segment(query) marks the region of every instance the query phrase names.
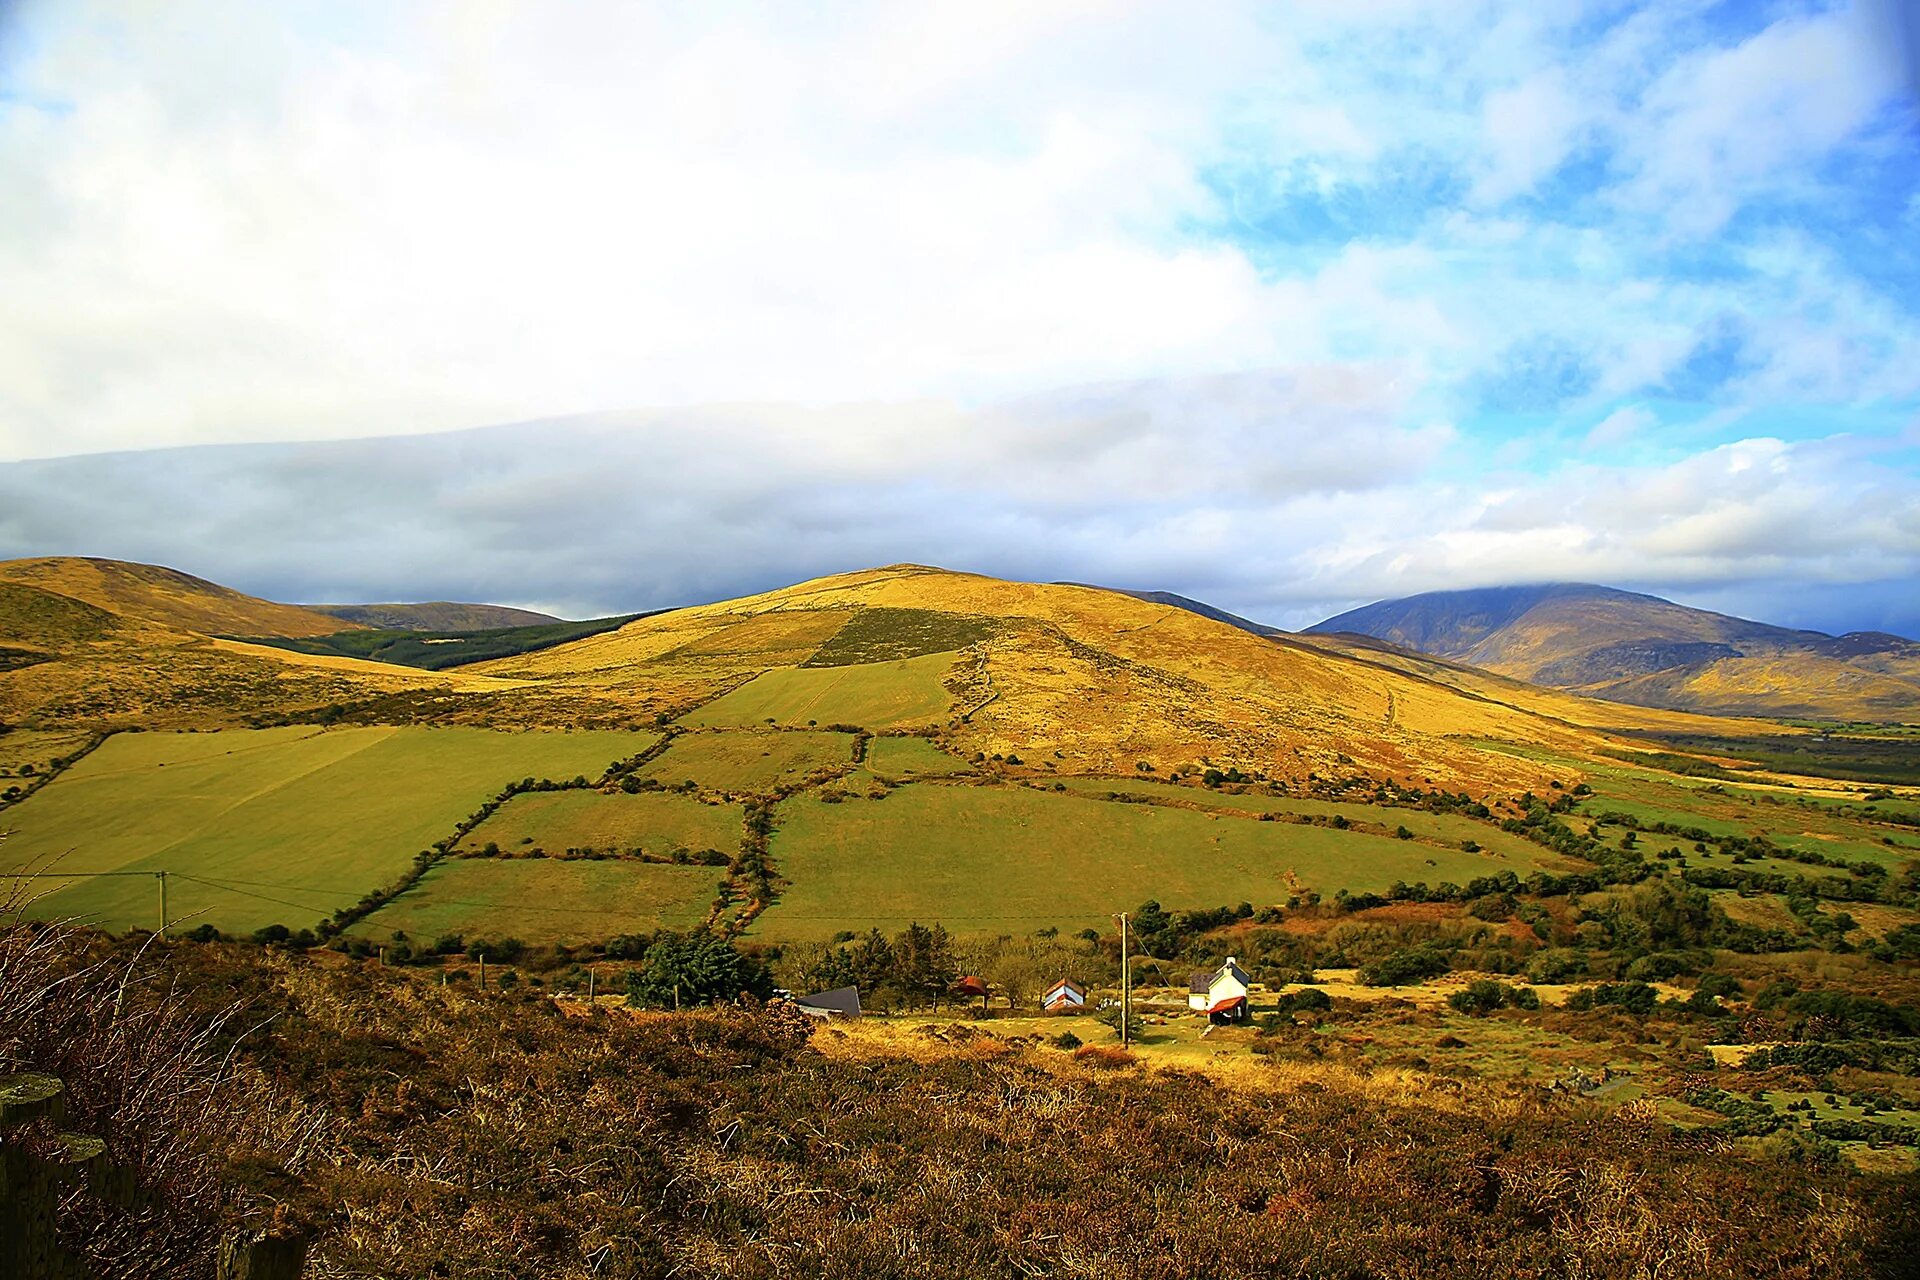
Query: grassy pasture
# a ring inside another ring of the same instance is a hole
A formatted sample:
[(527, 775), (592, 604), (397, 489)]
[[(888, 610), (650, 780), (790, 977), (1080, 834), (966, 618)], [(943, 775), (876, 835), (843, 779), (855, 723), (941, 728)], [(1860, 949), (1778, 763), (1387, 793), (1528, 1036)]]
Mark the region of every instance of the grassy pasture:
[[(513, 779), (598, 774), (611, 761), (641, 751), (652, 735), (620, 733), (499, 732), (459, 728), (362, 728), (324, 730), (300, 727), (196, 734), (119, 734), (0, 820), (13, 834), (0, 847), (0, 870), (30, 867), (69, 871), (170, 871), (169, 915), (189, 927), (204, 921), (233, 932), (278, 922), (297, 927), (310, 924), (402, 874), (417, 851), (450, 834), (456, 823)], [(33, 911), (43, 917), (82, 916), (108, 927), (152, 926), (157, 920), (157, 885), (145, 875), (33, 882), (43, 894)], [(190, 876), (223, 882), (224, 888), (194, 882)]]
[[(1733, 789), (1715, 790), (1646, 774), (1610, 771), (1592, 779), (1596, 794), (1583, 801), (1576, 812), (1589, 817), (1612, 811), (1633, 816), (1643, 823), (1669, 822), (1684, 828), (1698, 828), (1717, 836), (1763, 836), (1782, 847), (1815, 852), (1852, 861), (1875, 861), (1894, 869), (1913, 857), (1920, 846), (1920, 833), (1877, 824), (1831, 806)], [(1647, 836), (1656, 848), (1670, 839), (1690, 849), (1675, 837)]]
[(713, 848), (729, 854), (738, 848), (742, 834), (742, 809), (736, 804), (708, 804), (680, 794), (656, 792), (632, 794), (574, 790), (523, 794), (513, 798), (461, 841), (460, 850), (479, 850), (492, 842), (508, 853), (561, 853), (571, 848), (666, 854), (677, 848), (699, 851)]
[(765, 672), (747, 683), (682, 717), (682, 723), (697, 727), (752, 726), (770, 721), (789, 726), (842, 723), (877, 729), (918, 725), (944, 718), (951, 708), (951, 697), (940, 680), (955, 658), (952, 653), (938, 653), (914, 658), (861, 665), (810, 668), (788, 667)]
[(642, 769), (642, 774), (670, 785), (690, 779), (703, 788), (740, 793), (759, 793), (771, 790), (775, 785), (824, 769), (850, 765), (852, 756), (852, 735), (839, 732), (764, 729), (727, 732), (699, 732), (680, 735), (669, 749)]
[(525, 942), (571, 944), (662, 928), (687, 929), (703, 920), (723, 876), (718, 868), (654, 864), (626, 860), (457, 858), (438, 863), (411, 889), (356, 925), (350, 933), (383, 942), (401, 930), (417, 945), (454, 932), (475, 939), (517, 938)]
[(899, 737), (876, 737), (869, 742), (866, 757), (867, 769), (877, 776), (892, 781), (903, 781), (918, 778), (953, 776), (973, 772), (970, 764), (925, 738), (903, 736)]
[(1344, 816), (1350, 822), (1391, 830), (1403, 825), (1420, 839), (1456, 846), (1470, 839), (1485, 848), (1522, 860), (1531, 856), (1538, 848), (1523, 838), (1501, 830), (1497, 825), (1456, 814), (1435, 814), (1418, 809), (1222, 791), (1132, 779), (1075, 778), (1063, 780), (1070, 791), (1100, 797), (1109, 792), (1146, 797), (1161, 802), (1185, 803), (1207, 809), (1244, 813), (1320, 817)]
[(1508, 868), (1523, 875), (1551, 857), (1529, 846), (1526, 858), (1459, 852), (1373, 834), (1279, 823), (1261, 823), (1176, 809), (1131, 805), (1026, 789), (923, 784), (901, 788), (882, 800), (850, 800), (835, 804), (800, 796), (780, 806), (772, 848), (775, 866), (790, 883), (754, 930), (767, 939), (818, 939), (843, 929), (899, 929), (912, 920), (941, 922), (957, 933), (1018, 933), (1053, 925), (1070, 931), (1089, 926), (1108, 928), (1110, 913), (1156, 897), (1171, 909), (1285, 901), (1291, 872), (1300, 885), (1330, 896), (1336, 889), (1385, 890), (1393, 881), (1460, 882)]

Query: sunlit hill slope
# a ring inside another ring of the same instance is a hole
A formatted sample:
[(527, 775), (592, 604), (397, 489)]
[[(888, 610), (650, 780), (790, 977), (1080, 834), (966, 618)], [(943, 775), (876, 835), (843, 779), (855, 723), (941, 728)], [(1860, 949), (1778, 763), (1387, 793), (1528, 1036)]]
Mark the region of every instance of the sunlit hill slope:
[(1481, 749), (1473, 740), (1496, 739), (1582, 750), (1593, 740), (1570, 725), (1387, 668), (1300, 644), (1257, 636), (1180, 608), (1095, 588), (1016, 583), (909, 564), (820, 579), (781, 590), (643, 619), (612, 633), (472, 670), (535, 681), (587, 686), (697, 722), (939, 725), (959, 746), (1062, 772), (1163, 771), (1208, 761), (1284, 777), (1352, 773), (1525, 784), (1538, 771), (1521, 759)]
[(676, 721), (690, 727), (849, 725), (933, 732), (953, 750), (1009, 758), (1037, 773), (1159, 774), (1211, 765), (1288, 779), (1372, 775), (1479, 791), (1543, 785), (1547, 773), (1513, 745), (1583, 757), (1608, 746), (1593, 727), (1700, 731), (1695, 718), (1650, 710), (1623, 715), (1603, 704), (1514, 682), (1395, 663), (1326, 640), (1255, 634), (1171, 603), (1085, 586), (1019, 583), (910, 565), (843, 574), (745, 598), (662, 613), (562, 646), (437, 673), (213, 638), (208, 633), (340, 624), (169, 571), (95, 561), (27, 561), (0, 568), (0, 718), (16, 724), (203, 726), (297, 722), (472, 724), (502, 727), (649, 727)]

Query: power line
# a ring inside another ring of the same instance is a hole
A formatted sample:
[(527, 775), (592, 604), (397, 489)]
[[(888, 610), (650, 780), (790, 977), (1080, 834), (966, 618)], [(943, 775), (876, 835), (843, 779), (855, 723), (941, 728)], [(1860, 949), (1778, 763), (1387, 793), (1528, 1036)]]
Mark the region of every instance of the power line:
[[(324, 913), (328, 908), (304, 904), (253, 892), (226, 884), (181, 873), (173, 872), (173, 877), (234, 894), (272, 903), (301, 911), (310, 912), (316, 911)], [(320, 889), (313, 892), (327, 892)]]

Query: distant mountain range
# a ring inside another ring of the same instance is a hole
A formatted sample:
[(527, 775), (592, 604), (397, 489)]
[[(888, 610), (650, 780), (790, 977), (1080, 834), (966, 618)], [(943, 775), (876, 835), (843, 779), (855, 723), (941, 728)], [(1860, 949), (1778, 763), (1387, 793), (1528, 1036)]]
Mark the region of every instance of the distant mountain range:
[(1836, 637), (1815, 631), (1794, 630), (1675, 604), (1662, 598), (1589, 584), (1564, 583), (1428, 593), (1367, 605), (1309, 627), (1309, 634), (1359, 636), (1537, 684), (1632, 704), (1729, 714), (1844, 719), (1913, 721), (1920, 718), (1920, 643), (1880, 632), (1856, 632)]

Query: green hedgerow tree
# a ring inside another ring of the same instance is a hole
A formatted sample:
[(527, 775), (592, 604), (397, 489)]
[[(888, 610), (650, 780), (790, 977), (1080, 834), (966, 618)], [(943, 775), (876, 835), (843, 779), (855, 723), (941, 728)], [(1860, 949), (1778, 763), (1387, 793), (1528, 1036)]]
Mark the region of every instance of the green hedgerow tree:
[(629, 1004), (658, 1008), (686, 1007), (731, 1001), (748, 995), (763, 1000), (772, 994), (772, 979), (764, 965), (740, 952), (731, 942), (717, 936), (702, 934), (682, 936), (668, 934), (656, 939), (647, 950), (645, 967), (628, 977)]

